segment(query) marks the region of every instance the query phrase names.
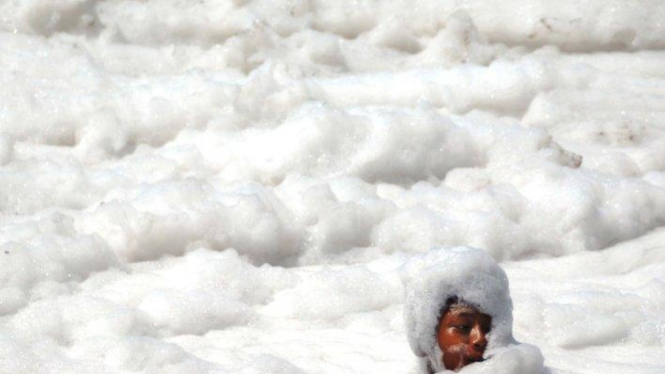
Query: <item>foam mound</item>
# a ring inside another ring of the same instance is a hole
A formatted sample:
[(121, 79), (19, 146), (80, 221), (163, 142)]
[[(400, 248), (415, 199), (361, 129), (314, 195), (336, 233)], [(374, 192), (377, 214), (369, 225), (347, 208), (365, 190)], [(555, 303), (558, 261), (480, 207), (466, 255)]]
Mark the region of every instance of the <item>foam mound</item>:
[[(485, 250), (507, 273), (514, 310), (513, 334), (517, 341), (537, 345), (553, 374), (665, 373), (665, 126), (665, 2), (661, 0), (393, 0), (371, 1), (319, 0), (3, 0), (0, 5), (0, 373), (143, 373), (406, 373), (412, 364), (403, 313), (407, 269), (436, 261), (428, 249), (467, 246)], [(542, 367), (541, 357), (526, 345), (510, 345), (508, 324), (490, 359), (472, 370), (499, 372)], [(432, 268), (432, 279), (464, 278), (465, 271), (484, 267), (504, 285), (505, 278), (487, 257), (472, 251), (465, 260), (439, 274)], [(477, 303), (501, 304), (501, 292)], [(464, 282), (445, 286), (461, 293)]]

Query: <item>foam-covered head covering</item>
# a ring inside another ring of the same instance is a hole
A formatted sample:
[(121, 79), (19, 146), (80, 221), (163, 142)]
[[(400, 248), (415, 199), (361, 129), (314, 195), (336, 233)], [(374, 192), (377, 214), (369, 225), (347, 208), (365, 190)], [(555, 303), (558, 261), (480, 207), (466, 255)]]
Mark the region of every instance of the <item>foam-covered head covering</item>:
[(514, 343), (512, 335), (512, 303), (509, 293), (508, 280), (506, 274), (488, 254), (482, 250), (466, 247), (458, 247), (450, 249), (436, 249), (411, 260), (405, 265), (404, 272), (406, 284), (405, 322), (410, 346), (414, 353), (421, 358), (421, 364), (428, 364), (436, 371), (445, 370), (442, 361), (442, 354), (437, 342), (436, 331), (442, 309), (448, 298), (455, 296), (460, 300), (475, 306), (482, 312), (492, 317), (492, 326), (488, 338), (488, 345), (485, 355), (492, 355), (494, 349)]

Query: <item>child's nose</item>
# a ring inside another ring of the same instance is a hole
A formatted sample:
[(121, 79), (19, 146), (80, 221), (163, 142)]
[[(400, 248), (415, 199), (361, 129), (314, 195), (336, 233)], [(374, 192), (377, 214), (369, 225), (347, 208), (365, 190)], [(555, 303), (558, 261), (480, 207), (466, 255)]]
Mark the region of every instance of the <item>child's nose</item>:
[(475, 350), (480, 352), (484, 351), (487, 345), (487, 342), (485, 334), (478, 325), (472, 330), (471, 337), (471, 343), (474, 349)]

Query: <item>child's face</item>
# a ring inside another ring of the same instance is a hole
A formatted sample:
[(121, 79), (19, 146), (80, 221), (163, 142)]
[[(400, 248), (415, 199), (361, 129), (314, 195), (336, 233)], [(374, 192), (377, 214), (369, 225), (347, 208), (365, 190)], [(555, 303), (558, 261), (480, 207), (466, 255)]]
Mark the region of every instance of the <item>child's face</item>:
[(457, 303), (452, 305), (443, 315), (441, 318), (437, 337), (439, 346), (443, 353), (443, 361), (446, 369), (457, 371), (463, 367), (474, 362), (482, 361), (487, 342), (486, 336), (489, 332), (491, 327), (491, 316), (480, 312), (480, 311), (472, 306)]

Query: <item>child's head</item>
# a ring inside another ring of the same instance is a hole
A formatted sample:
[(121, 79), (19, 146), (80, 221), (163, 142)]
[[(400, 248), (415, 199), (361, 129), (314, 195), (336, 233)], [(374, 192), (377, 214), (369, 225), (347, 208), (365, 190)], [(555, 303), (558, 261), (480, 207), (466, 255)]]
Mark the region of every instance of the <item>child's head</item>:
[(446, 369), (456, 371), (469, 364), (482, 361), (487, 344), (487, 335), (491, 329), (492, 317), (480, 311), (474, 306), (461, 300), (456, 295), (446, 300), (446, 305), (441, 312), (436, 331), (438, 345), (443, 354), (443, 363)]
[(406, 288), (405, 322), (410, 345), (414, 353), (421, 358), (421, 363), (434, 372), (445, 370), (458, 370), (465, 366), (492, 355), (497, 348), (504, 347), (514, 342), (512, 335), (512, 306), (506, 274), (485, 251), (465, 247), (433, 250), (410, 261), (404, 268)]

